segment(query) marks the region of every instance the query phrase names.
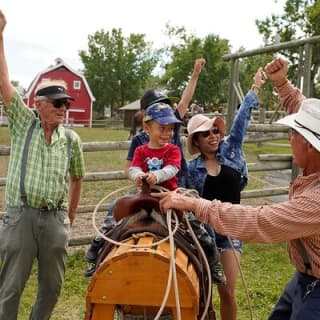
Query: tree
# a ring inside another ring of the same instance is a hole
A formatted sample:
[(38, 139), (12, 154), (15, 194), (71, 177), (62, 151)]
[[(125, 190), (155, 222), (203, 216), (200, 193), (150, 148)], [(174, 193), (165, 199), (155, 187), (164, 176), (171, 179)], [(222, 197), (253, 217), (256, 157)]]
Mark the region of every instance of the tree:
[(167, 25), (166, 30), (167, 34), (173, 43), (164, 51), (167, 61), (164, 65), (165, 73), (162, 78), (162, 82), (170, 91), (174, 96), (180, 96), (186, 86), (193, 68), (195, 59), (202, 57), (206, 58), (207, 63), (199, 78), (196, 91), (193, 100), (198, 104), (210, 111), (211, 107), (227, 101), (229, 70), (229, 64), (222, 60), (222, 56), (230, 52), (228, 40), (222, 39), (215, 35), (209, 35), (202, 39), (198, 38), (192, 34), (188, 35), (184, 27), (174, 27)]
[[(281, 41), (288, 41), (320, 35), (320, 0), (287, 0), (284, 7), (284, 13), (281, 15), (272, 15), (271, 17), (264, 20), (257, 20), (256, 23), (259, 31), (265, 38), (268, 43), (273, 42), (276, 34), (280, 35)], [(320, 48), (320, 44), (313, 45), (313, 51), (311, 75), (314, 85), (316, 84), (317, 76), (319, 72), (320, 62), (320, 57), (318, 53)], [(296, 79), (296, 71), (300, 62), (296, 50), (288, 50), (284, 53), (291, 62), (291, 66), (289, 72), (290, 79)], [(311, 88), (311, 95), (315, 96), (315, 88)]]
[[(241, 87), (243, 91), (244, 95), (250, 89), (253, 82), (253, 78), (257, 71), (260, 67), (264, 68), (265, 65), (273, 59), (273, 55), (269, 53), (267, 54), (262, 54), (249, 57), (241, 59), (240, 64), (240, 79)], [(277, 97), (273, 92), (273, 86), (271, 82), (267, 81), (263, 86), (259, 95), (259, 100), (262, 106), (267, 110), (272, 110), (278, 107), (279, 101)]]
[(102, 30), (88, 36), (88, 51), (80, 50), (79, 54), (84, 66), (84, 74), (96, 98), (94, 110), (102, 115), (105, 106), (110, 106), (113, 112), (120, 107), (129, 102), (136, 100), (140, 95), (142, 90), (148, 82), (152, 71), (157, 63), (158, 59), (157, 53), (151, 50), (151, 44), (144, 40), (145, 35), (141, 34), (132, 34), (127, 38), (123, 37), (121, 29), (112, 29), (111, 33)]

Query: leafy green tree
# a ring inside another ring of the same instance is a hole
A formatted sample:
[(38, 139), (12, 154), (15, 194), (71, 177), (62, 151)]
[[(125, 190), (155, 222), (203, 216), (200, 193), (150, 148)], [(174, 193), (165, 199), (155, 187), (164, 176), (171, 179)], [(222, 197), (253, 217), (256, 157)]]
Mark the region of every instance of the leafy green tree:
[(185, 88), (188, 81), (196, 59), (200, 57), (204, 57), (207, 63), (199, 78), (196, 91), (193, 98), (194, 102), (204, 107), (207, 111), (211, 111), (212, 107), (221, 103), (226, 102), (228, 89), (229, 68), (229, 64), (222, 60), (222, 56), (230, 52), (228, 40), (222, 39), (215, 35), (209, 35), (201, 39), (192, 34), (187, 34), (185, 27), (174, 27), (167, 25), (167, 33), (173, 44), (164, 51), (167, 61), (164, 65), (165, 74), (162, 78), (162, 84), (166, 86), (173, 95), (180, 96)]
[(84, 65), (84, 74), (96, 98), (94, 109), (97, 113), (103, 114), (104, 106), (110, 106), (113, 112), (125, 104), (139, 98), (142, 90), (148, 82), (152, 71), (156, 65), (158, 60), (158, 54), (152, 51), (151, 44), (145, 41), (145, 35), (141, 34), (132, 34), (126, 39), (122, 34), (121, 29), (112, 29), (111, 33), (102, 30), (88, 36), (88, 51), (83, 50), (78, 53)]
[[(280, 36), (282, 42), (287, 41), (311, 37), (320, 35), (320, 0), (287, 0), (284, 6), (284, 13), (280, 15), (273, 15), (263, 20), (257, 20), (256, 23), (259, 31), (265, 38), (267, 43), (272, 43), (276, 34)], [(282, 52), (290, 60), (291, 64), (289, 72), (290, 79), (297, 80), (297, 72), (299, 64), (301, 65), (297, 51), (297, 49), (293, 49)], [(320, 57), (318, 53), (320, 48), (320, 44), (313, 45), (313, 52), (311, 74), (311, 76), (315, 85), (319, 71), (320, 63)], [(311, 88), (311, 96), (315, 95), (315, 88)]]

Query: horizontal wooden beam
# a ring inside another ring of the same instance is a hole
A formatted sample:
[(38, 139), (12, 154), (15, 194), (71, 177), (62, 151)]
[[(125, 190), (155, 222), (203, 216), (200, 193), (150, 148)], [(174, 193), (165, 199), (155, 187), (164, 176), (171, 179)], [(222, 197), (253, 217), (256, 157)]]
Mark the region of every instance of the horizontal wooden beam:
[(238, 52), (231, 54), (227, 54), (222, 57), (224, 61), (229, 61), (229, 60), (241, 58), (253, 56), (260, 54), (274, 52), (278, 52), (284, 49), (294, 48), (302, 46), (306, 44), (307, 43), (316, 43), (320, 42), (320, 36), (316, 36), (308, 38), (297, 40), (293, 40), (277, 44), (269, 45), (264, 46), (257, 49), (246, 51)]
[[(278, 170), (291, 169), (292, 165), (291, 161), (284, 161), (280, 156), (279, 160), (274, 154), (274, 160), (278, 161), (267, 161), (265, 164), (264, 162), (248, 163), (248, 169), (250, 172), (259, 171), (265, 171)], [(88, 182), (91, 181), (104, 181), (104, 180), (108, 181), (113, 180), (126, 180), (127, 178), (124, 171), (110, 171), (106, 172), (87, 172), (83, 180)], [(0, 181), (0, 186), (5, 186), (6, 182), (6, 178), (1, 176)]]

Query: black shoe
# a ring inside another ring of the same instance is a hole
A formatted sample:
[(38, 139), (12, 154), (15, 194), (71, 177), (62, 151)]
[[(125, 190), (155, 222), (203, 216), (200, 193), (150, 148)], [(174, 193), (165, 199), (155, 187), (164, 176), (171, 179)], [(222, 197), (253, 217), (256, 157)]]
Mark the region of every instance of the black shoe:
[(91, 277), (94, 273), (96, 269), (96, 265), (95, 264), (91, 264), (91, 266), (84, 272), (84, 276), (87, 277)]
[(103, 245), (104, 243), (104, 239), (98, 237), (94, 239), (90, 247), (86, 253), (84, 259), (84, 260), (90, 263), (94, 263), (96, 260), (100, 249)]
[(97, 248), (91, 247), (90, 248), (86, 253), (84, 258), (86, 262), (93, 263), (95, 262), (97, 258), (97, 254), (98, 252)]
[(226, 279), (222, 266), (222, 265), (219, 261), (214, 264), (212, 264), (210, 265), (212, 281), (215, 284), (226, 284)]

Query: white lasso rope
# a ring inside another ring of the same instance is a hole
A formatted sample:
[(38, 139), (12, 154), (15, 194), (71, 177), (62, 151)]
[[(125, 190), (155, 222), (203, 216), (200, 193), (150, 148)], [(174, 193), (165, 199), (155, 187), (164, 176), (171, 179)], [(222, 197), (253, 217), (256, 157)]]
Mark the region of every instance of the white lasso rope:
[[(250, 320), (253, 320), (253, 313), (251, 301), (247, 284), (239, 261), (236, 255), (236, 251), (230, 237), (227, 237), (229, 243), (232, 249), (233, 254), (237, 264), (237, 266), (239, 270), (242, 283), (244, 287), (245, 292), (250, 316)], [(198, 198), (199, 198), (199, 193), (195, 190), (186, 189), (182, 188), (178, 188), (177, 191), (178, 192), (184, 195), (191, 196)], [(203, 251), (201, 246), (199, 245), (199, 250), (205, 257), (205, 253)], [(209, 268), (209, 266), (206, 259), (203, 260), (206, 261), (206, 267)], [(210, 277), (210, 283), (211, 281), (211, 275), (209, 271), (208, 274)], [(187, 223), (190, 230), (189, 222), (188, 220)], [(194, 240), (196, 243), (197, 239), (195, 238)], [(194, 237), (196, 236), (193, 234), (193, 238)], [(192, 233), (190, 234), (194, 233), (193, 232), (191, 228)], [(202, 314), (205, 315), (205, 313)], [(207, 308), (207, 303), (206, 306)]]
[[(115, 245), (128, 247), (135, 248), (150, 248), (158, 245), (169, 240), (170, 250), (170, 257), (169, 272), (167, 284), (165, 293), (161, 304), (157, 314), (154, 319), (155, 320), (159, 319), (166, 305), (166, 303), (170, 293), (172, 279), (173, 280), (174, 286), (177, 315), (177, 320), (182, 320), (181, 317), (179, 294), (178, 284), (176, 272), (174, 245), (174, 235), (178, 229), (179, 225), (179, 221), (177, 216), (175, 212), (171, 210), (168, 210), (167, 214), (168, 236), (158, 241), (151, 244), (137, 245), (120, 242), (114, 240), (106, 236), (100, 231), (96, 225), (96, 214), (102, 203), (108, 199), (112, 196), (122, 191), (127, 190), (132, 188), (132, 186), (128, 186), (116, 190), (112, 192), (99, 201), (94, 210), (92, 218), (92, 223), (94, 228), (100, 237), (111, 243)], [(175, 228), (172, 230), (171, 224), (172, 220), (172, 212), (175, 219)]]
[[(132, 188), (132, 186), (128, 186), (116, 190), (107, 195), (101, 200), (99, 202), (96, 206), (93, 212), (92, 219), (92, 223), (95, 230), (100, 237), (109, 242), (115, 245), (122, 246), (124, 246), (134, 248), (150, 248), (158, 245), (162, 243), (167, 241), (169, 239), (170, 235), (158, 241), (151, 244), (147, 244), (139, 245), (120, 242), (114, 240), (108, 237), (102, 233), (96, 225), (96, 214), (102, 203), (108, 199), (115, 194), (116, 194), (122, 191), (127, 190)], [(172, 231), (174, 235), (178, 229), (179, 225), (179, 221), (174, 211), (174, 213), (176, 224), (174, 230)]]

